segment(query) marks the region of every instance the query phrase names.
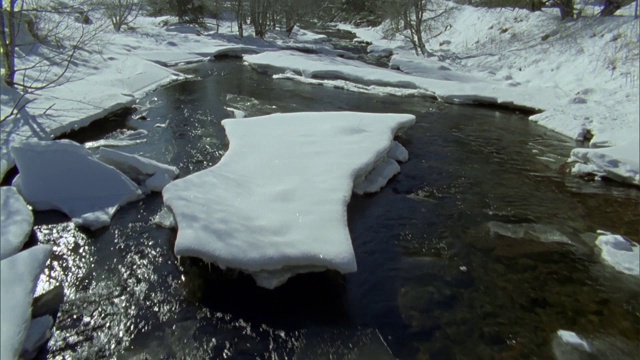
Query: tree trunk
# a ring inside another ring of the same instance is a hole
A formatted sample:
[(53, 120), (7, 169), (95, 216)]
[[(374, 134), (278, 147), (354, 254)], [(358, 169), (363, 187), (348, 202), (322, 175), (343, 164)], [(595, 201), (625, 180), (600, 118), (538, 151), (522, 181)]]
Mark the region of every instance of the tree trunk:
[(621, 2), (618, 0), (605, 0), (604, 6), (600, 13), (600, 16), (604, 17), (605, 16), (611, 16), (615, 14), (622, 6)]
[(3, 79), (6, 85), (10, 87), (15, 87), (15, 67), (16, 29), (17, 24), (16, 21), (16, 13), (15, 9), (17, 0), (9, 0), (9, 6), (7, 10), (4, 10), (4, 4), (2, 0), (0, 0), (0, 4), (2, 7), (2, 13), (0, 17), (0, 38), (4, 63), (4, 72)]
[(573, 18), (574, 14), (574, 4), (573, 0), (557, 0), (556, 3), (557, 7), (558, 7), (560, 12), (561, 20), (562, 21), (568, 18)]

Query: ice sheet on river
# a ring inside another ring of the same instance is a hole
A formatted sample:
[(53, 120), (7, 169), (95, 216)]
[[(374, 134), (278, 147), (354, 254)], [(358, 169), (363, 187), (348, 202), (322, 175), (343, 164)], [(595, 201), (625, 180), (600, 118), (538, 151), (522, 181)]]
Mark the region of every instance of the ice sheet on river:
[(52, 251), (52, 247), (48, 245), (40, 245), (28, 249), (5, 259), (0, 262), (0, 274), (1, 278), (0, 287), (0, 313), (2, 321), (0, 335), (0, 359), (18, 359), (22, 353), (23, 345), (31, 323), (31, 305), (37, 280), (43, 271)]
[(0, 261), (19, 252), (28, 238), (33, 225), (33, 215), (25, 202), (15, 188), (7, 186), (0, 188), (0, 196), (1, 200), (0, 213)]
[[(271, 288), (278, 286), (297, 273), (333, 269), (345, 273), (356, 271), (356, 263), (347, 224), (346, 210), (355, 182), (364, 181), (372, 170), (383, 167), (401, 152), (392, 140), (397, 131), (414, 124), (415, 116), (404, 114), (379, 114), (326, 112), (279, 114), (243, 119), (229, 119), (222, 122), (230, 142), (230, 149), (216, 166), (172, 182), (163, 191), (164, 202), (174, 213), (179, 226), (175, 249), (176, 256), (197, 257), (225, 268), (239, 269), (252, 275), (260, 286)], [(373, 187), (363, 192), (377, 191)]]
[(27, 141), (12, 146), (11, 151), (20, 173), (15, 179), (13, 184), (32, 207), (37, 210), (58, 210), (67, 214), (76, 225), (81, 225), (93, 229), (108, 225), (112, 216), (121, 205), (141, 198), (142, 194), (137, 185), (119, 171), (92, 158), (87, 150), (81, 145), (68, 140), (57, 141)]

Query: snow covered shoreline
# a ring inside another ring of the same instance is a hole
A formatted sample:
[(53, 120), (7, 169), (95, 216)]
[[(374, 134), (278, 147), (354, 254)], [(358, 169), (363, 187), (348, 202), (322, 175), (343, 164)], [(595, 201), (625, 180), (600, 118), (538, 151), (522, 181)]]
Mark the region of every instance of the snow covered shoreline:
[[(633, 3), (619, 12), (626, 15), (606, 18), (586, 17), (573, 21), (560, 22), (556, 8), (533, 13), (520, 9), (492, 9), (450, 4), (453, 10), (442, 26), (449, 25), (450, 29), (427, 43), (434, 56), (428, 58), (416, 57), (403, 38), (385, 39), (382, 28), (361, 28), (340, 24), (339, 28), (355, 32), (359, 40), (371, 43), (369, 51), (375, 53), (384, 50), (392, 53), (390, 67), (417, 78), (414, 83), (423, 84), (422, 89), (437, 94), (443, 90), (442, 81), (453, 83), (459, 94), (462, 85), (485, 84), (475, 96), (500, 97), (502, 91), (506, 91), (514, 103), (541, 109), (541, 113), (531, 116), (530, 120), (573, 139), (586, 140), (591, 148), (612, 147), (607, 149), (589, 149), (589, 156), (583, 155), (585, 150), (576, 149), (569, 160), (577, 163), (572, 172), (579, 175), (585, 170), (626, 183), (640, 185), (637, 150), (640, 146), (640, 94), (638, 90), (640, 47), (637, 37), (639, 22), (631, 16)], [(611, 161), (599, 161), (605, 157)]]

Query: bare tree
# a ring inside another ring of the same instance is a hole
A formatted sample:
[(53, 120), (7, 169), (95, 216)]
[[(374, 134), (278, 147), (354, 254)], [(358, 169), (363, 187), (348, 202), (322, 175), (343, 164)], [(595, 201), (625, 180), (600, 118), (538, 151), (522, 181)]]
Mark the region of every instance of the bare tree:
[(408, 39), (417, 55), (429, 55), (426, 48), (425, 37), (430, 38), (440, 35), (444, 30), (436, 30), (431, 24), (443, 19), (448, 13), (450, 9), (447, 7), (441, 8), (429, 7), (430, 3), (428, 0), (394, 0), (384, 4), (380, 11), (386, 14), (388, 22), (387, 34), (402, 34)]
[(110, 21), (115, 31), (119, 32), (123, 26), (128, 26), (137, 18), (141, 11), (143, 4), (141, 0), (104, 0), (100, 3), (105, 15)]
[(0, 0), (3, 9), (0, 18), (0, 46), (2, 50), (3, 80), (6, 85), (20, 91), (23, 95), (16, 103), (10, 114), (2, 114), (1, 121), (15, 115), (27, 105), (22, 99), (37, 91), (59, 85), (67, 81), (70, 76), (69, 70), (73, 68), (73, 61), (79, 50), (95, 39), (103, 27), (98, 24), (92, 24), (85, 9), (77, 7), (61, 7), (53, 2), (28, 2), (24, 0), (8, 0), (5, 7), (4, 0)]
[(244, 34), (244, 27), (243, 27), (245, 19), (244, 1), (242, 0), (235, 0), (235, 8), (237, 24), (238, 32), (240, 38), (243, 38)]

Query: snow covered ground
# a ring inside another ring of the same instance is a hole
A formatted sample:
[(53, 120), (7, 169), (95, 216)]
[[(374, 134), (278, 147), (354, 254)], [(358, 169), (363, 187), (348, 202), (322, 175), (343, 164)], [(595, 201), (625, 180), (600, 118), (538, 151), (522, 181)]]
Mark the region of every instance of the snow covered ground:
[(178, 231), (174, 252), (178, 256), (197, 257), (221, 267), (241, 270), (252, 275), (260, 286), (274, 288), (295, 274), (332, 269), (345, 273), (356, 271), (357, 267), (347, 224), (346, 210), (352, 191), (376, 192), (400, 169), (395, 160), (407, 160), (406, 150), (392, 139), (396, 132), (413, 124), (413, 115), (321, 112), (280, 114), (252, 118), (230, 119), (222, 121), (230, 141), (230, 149), (216, 166), (175, 181), (162, 190), (164, 201), (176, 216)]
[(435, 80), (454, 82), (457, 87), (485, 83), (484, 88), (477, 86), (471, 89), (481, 96), (502, 98), (502, 90), (509, 93), (509, 101), (544, 110), (530, 119), (569, 137), (582, 140), (592, 135), (590, 147), (623, 146), (614, 150), (589, 150), (589, 156), (578, 150), (571, 159), (580, 161), (576, 174), (586, 165), (600, 174), (614, 174), (614, 179), (638, 185), (640, 123), (639, 70), (640, 47), (638, 20), (632, 17), (634, 3), (618, 12), (622, 15), (608, 18), (583, 17), (575, 21), (560, 22), (557, 9), (549, 9), (534, 13), (519, 9), (491, 9), (447, 4), (452, 10), (449, 16), (440, 20), (439, 26), (449, 28), (443, 34), (430, 40), (426, 45), (435, 55), (429, 58), (416, 57), (402, 38), (384, 39), (383, 28), (355, 28), (346, 24), (338, 27), (355, 32), (359, 38), (372, 43), (371, 50), (390, 49), (394, 52), (390, 66), (410, 75), (433, 80), (423, 88), (438, 94), (442, 89), (436, 86)]

